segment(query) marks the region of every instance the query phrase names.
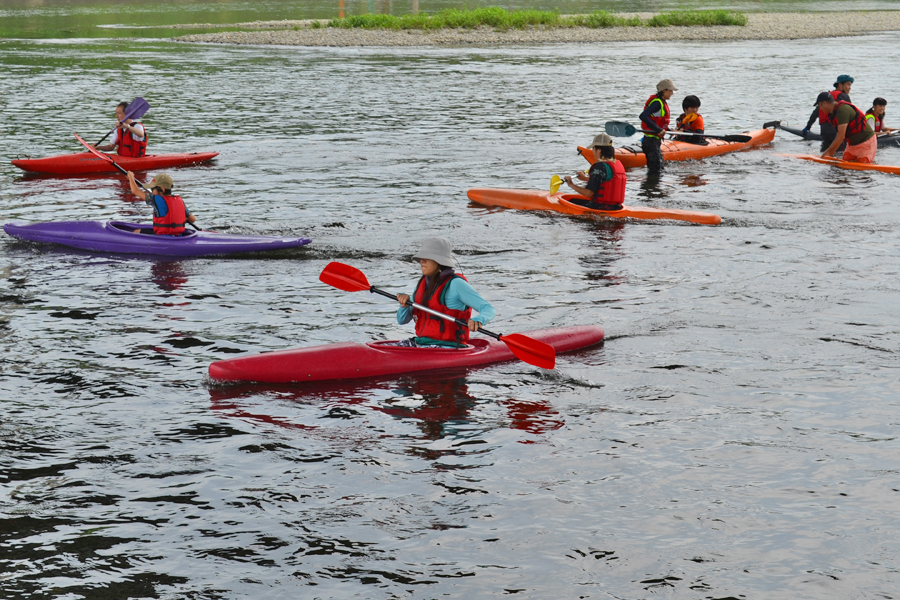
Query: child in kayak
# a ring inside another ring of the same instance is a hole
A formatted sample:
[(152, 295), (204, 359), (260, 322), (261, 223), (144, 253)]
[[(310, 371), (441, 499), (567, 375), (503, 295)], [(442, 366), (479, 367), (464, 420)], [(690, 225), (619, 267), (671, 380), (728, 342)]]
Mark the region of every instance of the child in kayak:
[(146, 155), (147, 139), (145, 128), (140, 122), (129, 119), (123, 121), (126, 109), (130, 106), (128, 102), (122, 102), (117, 105), (115, 112), (117, 120), (115, 136), (111, 143), (95, 148), (98, 150), (107, 152), (115, 149), (119, 156), (128, 157), (142, 157)]
[[(699, 113), (699, 109), (701, 105), (700, 99), (695, 95), (689, 95), (684, 98), (682, 104), (684, 112), (676, 119), (676, 130), (688, 133), (696, 133), (700, 134), (704, 133), (704, 123), (703, 118)], [(700, 145), (707, 145), (710, 143), (703, 138), (691, 136), (675, 136), (674, 140)]]
[[(400, 341), (393, 345), (412, 347), (439, 347), (458, 348), (466, 345), (470, 331), (474, 332), (487, 323), (496, 315), (492, 306), (477, 293), (462, 275), (456, 273), (451, 266), (455, 260), (452, 255), (450, 242), (443, 238), (431, 238), (424, 240), (418, 253), (413, 257), (419, 261), (422, 275), (417, 284), (413, 297), (415, 303), (467, 322), (467, 328), (427, 313), (409, 305), (410, 295), (398, 294), (397, 299), (401, 306), (397, 312), (397, 322), (403, 325), (414, 319), (416, 337)], [(471, 318), (472, 308), (480, 314)]]
[(893, 133), (897, 129), (888, 128), (884, 126), (883, 121), (887, 103), (884, 98), (878, 97), (873, 102), (873, 106), (865, 113), (867, 124), (875, 131), (876, 136), (880, 136)]
[(616, 159), (611, 137), (604, 133), (596, 135), (591, 146), (594, 153), (595, 161), (587, 172), (580, 171), (575, 174), (580, 181), (587, 181), (586, 187), (582, 187), (573, 183), (571, 175), (565, 178), (566, 183), (576, 192), (587, 198), (583, 199), (573, 199), (569, 202), (595, 210), (612, 211), (621, 210), (624, 202), (626, 178), (625, 170), (621, 162)]
[[(133, 172), (128, 170), (127, 174), (132, 193), (144, 200), (146, 204), (153, 206), (153, 226), (152, 233), (159, 235), (183, 235), (186, 223), (193, 223), (197, 220), (190, 212), (181, 198), (172, 194), (173, 180), (168, 174), (157, 174), (149, 184), (151, 191), (145, 192), (139, 188), (135, 180)], [(134, 233), (150, 233), (150, 230), (138, 229)]]

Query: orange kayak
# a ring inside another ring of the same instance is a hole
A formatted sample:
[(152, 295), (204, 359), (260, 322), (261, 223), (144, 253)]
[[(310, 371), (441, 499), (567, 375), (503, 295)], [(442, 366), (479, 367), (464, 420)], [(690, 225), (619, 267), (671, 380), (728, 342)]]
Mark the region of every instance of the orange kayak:
[(482, 189), (470, 189), (467, 193), (469, 199), (482, 205), (502, 207), (523, 210), (548, 210), (573, 215), (594, 215), (612, 218), (629, 218), (647, 220), (665, 219), (683, 221), (699, 224), (718, 225), (721, 221), (721, 217), (715, 214), (683, 210), (625, 206), (619, 211), (605, 211), (589, 209), (571, 202), (572, 199), (584, 199), (581, 195), (561, 193), (552, 194), (545, 190)]
[(867, 171), (875, 171), (898, 175), (900, 175), (900, 166), (895, 166), (866, 163), (861, 163), (832, 158), (825, 158), (815, 155), (779, 154), (779, 156), (785, 156), (827, 164), (837, 167), (850, 170)]
[[(709, 145), (700, 145), (684, 142), (666, 140), (662, 141), (662, 152), (664, 161), (676, 161), (695, 160), (732, 152), (773, 142), (775, 135), (775, 129), (762, 129), (750, 132), (743, 132), (748, 135), (752, 138), (747, 142), (726, 142), (722, 140), (708, 139)], [(622, 162), (624, 167), (629, 168), (646, 166), (646, 158), (639, 144), (623, 146), (616, 149), (616, 158)], [(579, 153), (590, 163), (594, 162), (593, 150), (578, 146)]]

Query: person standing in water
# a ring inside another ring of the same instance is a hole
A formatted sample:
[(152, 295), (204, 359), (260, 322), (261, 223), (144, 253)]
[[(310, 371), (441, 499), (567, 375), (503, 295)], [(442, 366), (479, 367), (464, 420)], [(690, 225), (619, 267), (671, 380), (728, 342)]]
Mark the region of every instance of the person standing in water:
[(645, 134), (640, 143), (647, 160), (648, 173), (657, 174), (663, 169), (663, 160), (661, 148), (662, 139), (670, 124), (670, 111), (667, 102), (677, 89), (671, 79), (664, 79), (657, 84), (657, 93), (649, 97), (640, 116), (643, 130), (651, 132)]
[[(817, 118), (820, 126), (820, 133), (823, 139), (822, 146), (823, 150), (829, 147), (837, 135), (837, 131), (829, 120), (828, 115), (818, 108), (818, 101), (817, 108), (814, 109), (805, 127), (802, 131), (804, 138)], [(829, 94), (837, 101), (852, 102), (849, 95), (854, 79), (853, 77), (844, 74), (837, 77), (833, 85), (834, 89)]]
[(829, 92), (821, 92), (817, 99), (817, 105), (828, 117), (829, 122), (833, 125), (837, 133), (836, 137), (822, 155), (823, 158), (832, 157), (846, 139), (847, 145), (843, 155), (843, 160), (864, 163), (870, 163), (874, 162), (877, 146), (875, 133), (867, 123), (865, 114), (852, 104), (844, 101), (836, 101)]
[(887, 102), (884, 98), (878, 97), (873, 101), (873, 106), (866, 113), (866, 120), (869, 125), (875, 132), (876, 136), (888, 135), (896, 131), (896, 129), (885, 127), (883, 121)]
[[(416, 336), (396, 343), (395, 345), (413, 347), (438, 347), (457, 348), (465, 346), (469, 339), (469, 334), (490, 322), (495, 315), (495, 309), (475, 291), (463, 275), (457, 274), (451, 266), (456, 261), (452, 255), (450, 242), (444, 238), (430, 238), (423, 241), (419, 250), (414, 257), (419, 263), (422, 275), (417, 284), (412, 298), (415, 303), (468, 323), (465, 327), (422, 311), (409, 304), (410, 298), (409, 294), (398, 294), (397, 299), (401, 306), (397, 312), (397, 321), (402, 325), (414, 319)], [(471, 317), (473, 309), (479, 313), (476, 317)]]

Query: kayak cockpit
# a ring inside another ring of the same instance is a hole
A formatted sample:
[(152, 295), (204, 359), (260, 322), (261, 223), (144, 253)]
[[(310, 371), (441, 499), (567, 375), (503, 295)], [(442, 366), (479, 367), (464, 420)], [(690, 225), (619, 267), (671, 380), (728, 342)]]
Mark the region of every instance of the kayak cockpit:
[[(128, 233), (136, 235), (154, 235), (152, 224), (146, 224), (129, 223), (113, 221), (108, 221), (105, 228), (118, 232)], [(177, 238), (181, 239), (195, 237), (198, 231), (187, 229), (182, 234), (170, 236), (159, 236), (169, 239)], [(135, 230), (140, 230), (139, 232)]]
[(462, 348), (442, 347), (438, 346), (430, 347), (416, 347), (394, 346), (395, 341), (369, 342), (365, 345), (377, 350), (400, 354), (407, 353), (411, 358), (415, 356), (452, 355), (457, 356), (471, 354), (481, 352), (488, 348), (490, 344), (487, 340), (481, 339), (470, 339), (468, 345)]

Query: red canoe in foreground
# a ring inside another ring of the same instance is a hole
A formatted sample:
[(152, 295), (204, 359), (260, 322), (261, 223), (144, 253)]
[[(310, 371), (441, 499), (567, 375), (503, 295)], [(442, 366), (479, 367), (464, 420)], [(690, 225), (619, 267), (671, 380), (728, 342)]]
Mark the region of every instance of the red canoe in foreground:
[[(514, 360), (514, 356), (504, 343), (490, 338), (479, 338), (469, 340), (469, 346), (461, 349), (439, 349), (386, 346), (384, 342), (356, 343), (339, 343), (272, 352), (214, 362), (209, 367), (209, 377), (215, 380), (236, 382), (249, 381), (268, 383), (289, 383), (334, 381), (386, 376), (432, 370), (476, 366)], [(605, 332), (598, 326), (577, 326), (521, 332), (527, 336), (551, 345), (557, 353), (571, 351), (601, 343)]]
[[(13, 165), (27, 172), (57, 175), (73, 175), (97, 173), (114, 173), (118, 172), (112, 164), (88, 152), (68, 154), (36, 159), (18, 159), (10, 161)], [(149, 155), (139, 158), (124, 157), (113, 154), (109, 155), (124, 169), (134, 171), (157, 170), (171, 167), (192, 165), (208, 161), (217, 156), (219, 152), (195, 152), (191, 153), (161, 154)]]
[(545, 190), (526, 190), (478, 188), (468, 190), (467, 195), (470, 200), (486, 206), (496, 206), (521, 210), (548, 210), (573, 215), (592, 215), (610, 218), (629, 218), (645, 220), (654, 220), (663, 219), (683, 221), (699, 224), (716, 225), (721, 223), (721, 217), (715, 214), (687, 210), (624, 206), (621, 210), (605, 211), (590, 209), (571, 202), (572, 199), (584, 199), (581, 195), (570, 193), (559, 193), (553, 194)]

